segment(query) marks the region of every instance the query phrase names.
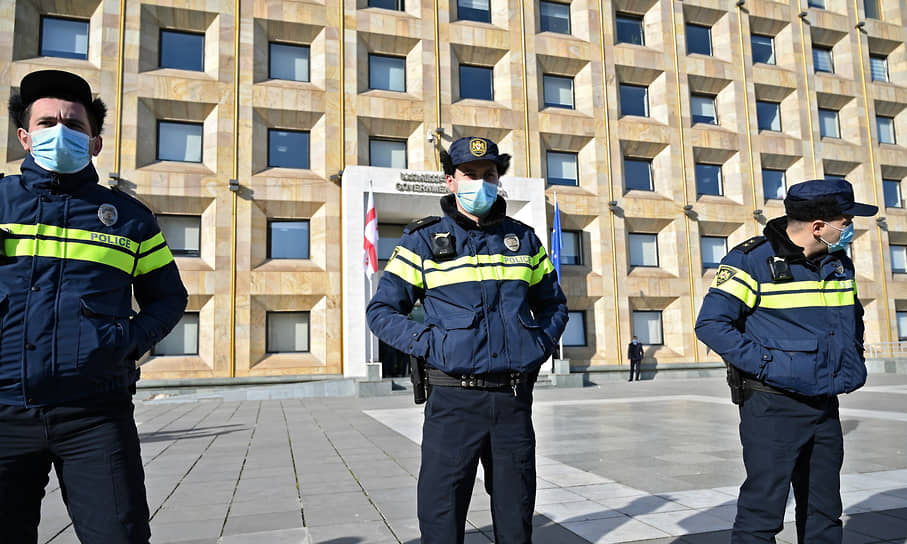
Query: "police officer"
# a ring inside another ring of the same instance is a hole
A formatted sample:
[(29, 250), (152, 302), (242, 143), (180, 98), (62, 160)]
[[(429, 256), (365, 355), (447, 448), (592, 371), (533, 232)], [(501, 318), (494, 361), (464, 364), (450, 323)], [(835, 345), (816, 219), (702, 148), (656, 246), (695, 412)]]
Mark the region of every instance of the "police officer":
[[(509, 167), (510, 155), (499, 153), (497, 145), (488, 139), (473, 137), (458, 139), (440, 156), (450, 194), (441, 198), (442, 217), (428, 217), (409, 225), (388, 264), (367, 310), (368, 324), (378, 337), (402, 352), (427, 360), (429, 392), (423, 429), (422, 462), (418, 485), (418, 513), (423, 544), (463, 543), (467, 511), (479, 460), (483, 466), (486, 492), (490, 493), (495, 542), (530, 544), (535, 496), (535, 441), (531, 418), (532, 388), (541, 365), (551, 354), (567, 323), (566, 302), (544, 248), (532, 228), (506, 216), (506, 201), (498, 195), (499, 178)], [(406, 318), (417, 301), (423, 303), (425, 324)]]
[(874, 216), (878, 207), (855, 202), (851, 185), (844, 180), (820, 179), (792, 185), (785, 199), (786, 216), (769, 221), (762, 235), (737, 246), (723, 259), (700, 311), (696, 325), (697, 336), (742, 375), (743, 401), (739, 408), (741, 441), (747, 477), (740, 490), (731, 542), (735, 544), (771, 542), (782, 527), (789, 487), (793, 486), (796, 508), (796, 525), (799, 542), (841, 543), (842, 539), (840, 473), (843, 460), (843, 438), (839, 419), (837, 394), (851, 392), (863, 385), (866, 378), (863, 350), (863, 309), (857, 297), (853, 264), (844, 252), (853, 237), (853, 216)]
[[(68, 72), (49, 70), (28, 73), (9, 102), (9, 113), (18, 125), (17, 136), (27, 155), (21, 165), (21, 174), (0, 180), (0, 230), (3, 254), (0, 258), (0, 535), (0, 541), (20, 544), (37, 543), (41, 499), (53, 465), (76, 533), (82, 543), (148, 543), (150, 538), (149, 517), (139, 445), (131, 397), (138, 376), (135, 360), (172, 329), (182, 315), (188, 299), (176, 266), (151, 212), (134, 198), (101, 186), (91, 160), (102, 148), (101, 130), (107, 109), (101, 99), (92, 99), (90, 87), (82, 78)], [(140, 311), (132, 311), (133, 295)]]

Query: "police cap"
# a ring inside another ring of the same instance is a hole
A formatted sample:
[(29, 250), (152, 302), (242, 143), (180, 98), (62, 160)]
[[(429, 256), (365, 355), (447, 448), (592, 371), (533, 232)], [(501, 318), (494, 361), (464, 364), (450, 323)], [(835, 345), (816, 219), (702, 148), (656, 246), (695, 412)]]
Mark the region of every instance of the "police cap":
[(20, 95), (22, 103), (26, 107), (41, 98), (57, 98), (83, 104), (88, 110), (92, 105), (92, 96), (90, 86), (84, 79), (79, 76), (69, 72), (58, 70), (42, 70), (29, 73), (22, 80), (20, 84)]
[(793, 219), (807, 221), (817, 219), (829, 219), (843, 215), (856, 216), (872, 216), (878, 212), (878, 207), (863, 203), (855, 202), (853, 189), (850, 183), (845, 180), (827, 178), (811, 180), (796, 184), (790, 187), (784, 200), (786, 214)]
[(497, 144), (489, 139), (478, 137), (464, 137), (453, 142), (448, 149), (449, 156), (454, 167), (468, 162), (480, 160), (489, 160), (496, 163), (500, 163), (503, 156), (499, 152)]

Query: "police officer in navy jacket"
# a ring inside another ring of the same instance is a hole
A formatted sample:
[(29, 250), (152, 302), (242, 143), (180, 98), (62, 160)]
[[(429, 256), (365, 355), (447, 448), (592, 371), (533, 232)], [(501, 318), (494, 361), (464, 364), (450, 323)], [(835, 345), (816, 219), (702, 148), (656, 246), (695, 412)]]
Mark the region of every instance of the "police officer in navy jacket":
[(853, 237), (853, 216), (872, 216), (879, 210), (874, 206), (855, 202), (851, 185), (844, 180), (820, 179), (793, 185), (784, 200), (786, 216), (769, 221), (762, 236), (751, 239), (733, 249), (722, 261), (700, 311), (696, 325), (696, 336), (742, 374), (743, 398), (739, 411), (741, 440), (747, 476), (740, 490), (731, 542), (737, 544), (772, 542), (782, 527), (788, 492), (792, 484), (796, 503), (796, 526), (799, 542), (841, 543), (842, 539), (840, 473), (843, 460), (843, 438), (839, 419), (837, 394), (852, 392), (863, 385), (867, 376), (863, 353), (863, 311), (857, 295), (853, 263), (844, 252)]
[[(149, 517), (139, 445), (131, 397), (138, 375), (135, 361), (180, 321), (188, 299), (172, 256), (150, 210), (129, 195), (100, 186), (91, 158), (100, 152), (106, 107), (100, 99), (93, 99), (89, 85), (80, 77), (64, 71), (48, 70), (26, 74), (9, 104), (10, 115), (18, 124), (17, 138), (27, 153), (19, 174), (0, 179), (0, 386), (0, 542), (37, 543), (40, 503), (53, 465), (76, 533), (82, 543), (149, 543)], [(133, 312), (133, 296), (140, 311)]]
[[(532, 387), (541, 365), (551, 354), (567, 323), (566, 301), (546, 252), (532, 228), (506, 216), (506, 201), (498, 194), (499, 178), (508, 168), (510, 155), (500, 154), (495, 142), (475, 137), (457, 139), (441, 157), (450, 193), (441, 199), (442, 217), (429, 217), (409, 225), (387, 266), (367, 310), (368, 324), (378, 337), (400, 351), (428, 361), (427, 376), (430, 389), (423, 428), (422, 461), (418, 485), (418, 514), (423, 544), (463, 543), (467, 512), (479, 460), (484, 468), (485, 487), (491, 498), (496, 543), (530, 544), (535, 496), (535, 441), (531, 418)], [(423, 304), (425, 324), (407, 318), (417, 300)]]

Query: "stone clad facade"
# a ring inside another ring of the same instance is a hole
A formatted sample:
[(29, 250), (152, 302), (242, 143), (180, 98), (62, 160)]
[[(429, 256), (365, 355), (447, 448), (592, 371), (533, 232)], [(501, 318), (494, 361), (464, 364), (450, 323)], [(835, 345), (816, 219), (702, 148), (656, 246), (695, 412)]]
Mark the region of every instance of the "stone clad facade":
[[(634, 329), (634, 311), (660, 317), (660, 344), (647, 346), (645, 355), (661, 364), (716, 361), (693, 336), (692, 323), (716, 270), (703, 265), (702, 237), (730, 248), (759, 233), (766, 220), (783, 214), (782, 202), (764, 189), (765, 172), (783, 173), (787, 183), (833, 174), (852, 181), (858, 200), (880, 204), (882, 220), (858, 217), (853, 252), (866, 319), (868, 344), (898, 341), (898, 316), (907, 311), (907, 276), (900, 248), (907, 245), (907, 216), (902, 202), (886, 207), (884, 195), (907, 177), (907, 49), (907, 15), (901, 2), (862, 0), (785, 1), (649, 0), (487, 1), (490, 23), (462, 20), (459, 6), (482, 6), (483, 2), (416, 0), (379, 2), (398, 9), (370, 7), (371, 1), (14, 0), (0, 6), (0, 94), (5, 97), (32, 69), (61, 68), (80, 73), (111, 108), (97, 169), (160, 214), (200, 217), (199, 255), (177, 257), (198, 323), (197, 353), (150, 357), (142, 371), (145, 378), (355, 374), (361, 362), (344, 361), (344, 295), (351, 278), (343, 259), (341, 232), (351, 220), (343, 215), (344, 168), (371, 164), (371, 140), (405, 142), (405, 170), (438, 171), (436, 144), (471, 134), (489, 137), (514, 156), (511, 176), (549, 179), (550, 153), (575, 158), (575, 184), (545, 186), (547, 224), (551, 225), (555, 191), (564, 229), (578, 236), (581, 258), (562, 270), (569, 307), (582, 322), (583, 341), (565, 349), (575, 368), (619, 364)], [(77, 59), (42, 54), (44, 21), (47, 17), (87, 22), (87, 54)], [(160, 120), (201, 126), (201, 161), (159, 160), (158, 133)], [(307, 259), (269, 259), (269, 221), (277, 219), (308, 220), (309, 254)], [(204, 36), (202, 70), (161, 68), (161, 35), (169, 29)], [(274, 353), (269, 347), (267, 321), (276, 312), (308, 312), (306, 351)], [(270, 129), (308, 133), (308, 168), (273, 167), (269, 154)], [(308, 47), (308, 81), (290, 81), (270, 77), (271, 43)], [(401, 59), (405, 90), (381, 90), (370, 84), (370, 55)], [(461, 66), (491, 69), (492, 99), (462, 98)], [(0, 134), (3, 170), (14, 173), (23, 156), (4, 108), (0, 115), (9, 128)], [(546, 105), (546, 80), (572, 81), (572, 108)], [(657, 243), (657, 263), (645, 266), (632, 262), (631, 245), (640, 233)], [(625, 168), (649, 162), (651, 185), (628, 189)], [(697, 187), (697, 164), (721, 168), (718, 189)], [(621, 90), (645, 91), (645, 115), (628, 114)], [(771, 41), (774, 62), (753, 62), (753, 34)], [(618, 26), (639, 23), (643, 44), (619, 43)], [(546, 30), (548, 9), (568, 14), (567, 32)], [(761, 119), (764, 106), (775, 111), (774, 119)], [(705, 31), (709, 54), (698, 52)]]

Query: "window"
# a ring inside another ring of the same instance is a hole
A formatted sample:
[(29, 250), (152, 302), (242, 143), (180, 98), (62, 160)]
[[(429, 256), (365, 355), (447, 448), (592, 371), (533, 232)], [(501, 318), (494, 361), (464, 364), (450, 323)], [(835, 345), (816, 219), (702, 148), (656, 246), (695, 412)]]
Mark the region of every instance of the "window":
[(561, 250), (560, 263), (566, 265), (583, 265), (582, 246), (582, 231), (562, 231), (562, 238), (563, 244)]
[(695, 171), (697, 190), (697, 195), (712, 195), (719, 196), (723, 195), (721, 165), (699, 163), (695, 163)]
[(370, 139), (369, 144), (369, 165), (372, 166), (403, 169), (407, 167), (407, 142), (403, 140), (377, 139)]
[(633, 311), (633, 335), (637, 336), (640, 344), (649, 345), (663, 345), (662, 324), (662, 311)]
[(541, 0), (539, 4), (540, 10), (540, 27), (542, 32), (549, 31), (564, 34), (570, 34), (570, 5), (562, 3)]
[(659, 267), (657, 235), (644, 233), (628, 233), (628, 239), (630, 262), (630, 267)]
[(493, 100), (493, 72), (492, 68), (478, 66), (460, 65), (459, 69), (460, 91), (460, 98), (467, 99)]
[(402, 92), (406, 92), (406, 79), (405, 75), (406, 63), (406, 59), (402, 57), (387, 56), (383, 55), (369, 54), (369, 88), (372, 89)]
[(403, 236), (403, 232), (406, 225), (396, 224), (385, 224), (379, 223), (378, 228), (378, 244), (376, 250), (378, 260), (389, 260), (394, 250), (399, 244), (400, 240)]
[(620, 84), (619, 88), (620, 98), (620, 111), (621, 115), (629, 115), (645, 117), (649, 117), (648, 104), (647, 87), (627, 84)]
[(907, 273), (907, 246), (901, 245), (890, 245), (891, 265), (893, 273)]
[(54, 17), (41, 17), (41, 36), (40, 40), (41, 48), (40, 55), (44, 56), (88, 60), (88, 44), (89, 22), (84, 20), (69, 19)]
[(291, 45), (271, 42), (269, 46), (269, 77), (273, 79), (306, 82), (310, 81), (310, 48), (306, 46)]
[(310, 224), (309, 220), (273, 220), (268, 222), (268, 259), (309, 259)]
[(724, 257), (727, 253), (727, 238), (723, 237), (701, 236), (702, 268), (717, 268)]
[(268, 167), (276, 167), (306, 169), (310, 167), (309, 159), (310, 151), (310, 133), (302, 131), (287, 131), (275, 129), (268, 129)]
[(153, 346), (151, 354), (155, 356), (175, 356), (198, 355), (199, 312), (185, 312), (177, 324), (166, 336)]
[(809, 8), (810, 7), (814, 7), (824, 9), (826, 8), (826, 5), (825, 0), (808, 0), (807, 4)]
[(712, 55), (711, 38), (710, 27), (688, 23), (686, 26), (687, 54), (695, 54)]
[(758, 126), (759, 130), (776, 131), (781, 131), (780, 107), (779, 103), (763, 101), (757, 101), (757, 112)]
[(464, 20), (488, 23), (491, 23), (490, 0), (457, 0), (457, 15), (459, 20)]
[(404, 0), (368, 0), (368, 7), (373, 7), (399, 11), (404, 11), (405, 7)]
[(310, 319), (309, 312), (267, 312), (266, 319), (267, 338), (266, 343), (266, 352), (271, 353), (290, 353), (309, 352), (309, 325)]
[(188, 215), (158, 215), (157, 221), (166, 242), (173, 256), (200, 257), (200, 243), (201, 217)]
[(828, 174), (824, 174), (824, 179), (829, 180), (843, 181), (847, 181), (845, 177), (846, 176), (840, 175)]
[(753, 63), (776, 64), (774, 48), (774, 37), (754, 34), (751, 37), (751, 42)]
[(831, 48), (829, 48), (813, 45), (813, 54), (814, 68), (815, 72), (834, 73), (834, 66), (832, 52)]
[(645, 45), (645, 39), (643, 25), (643, 18), (639, 16), (623, 14), (616, 14), (616, 38), (617, 43), (624, 43), (640, 45)]
[(198, 123), (175, 122), (171, 121), (158, 121), (157, 159), (164, 161), (194, 162), (198, 163), (202, 162), (202, 124)]
[(693, 124), (700, 123), (704, 123), (718, 125), (715, 103), (715, 97), (707, 95), (694, 95), (691, 95), (691, 106), (692, 120)]
[(569, 311), (567, 324), (562, 337), (562, 342), (565, 347), (570, 346), (586, 346), (587, 342), (586, 338), (585, 315), (585, 311)]
[(834, 110), (819, 108), (818, 111), (821, 137), (840, 138), (840, 129), (838, 119), (838, 112)]
[(547, 151), (547, 165), (548, 183), (554, 185), (565, 185), (578, 186), (578, 174), (577, 153)]
[(624, 177), (626, 190), (654, 191), (652, 175), (652, 161), (649, 159), (643, 159), (624, 157), (623, 161), (624, 165)]
[(545, 107), (556, 107), (570, 109), (574, 109), (574, 97), (573, 78), (567, 77), (548, 75), (543, 75), (544, 99), (544, 103)]
[(903, 202), (901, 194), (900, 180), (892, 179), (883, 179), (883, 187), (885, 207), (894, 208), (903, 208)]
[(907, 311), (897, 311), (896, 315), (898, 334), (898, 341), (907, 341)]
[(160, 33), (160, 48), (159, 67), (164, 68), (170, 68), (193, 71), (204, 71), (204, 34), (169, 30), (162, 29)]
[(864, 0), (864, 10), (866, 18), (878, 19), (882, 19), (881, 13), (880, 4), (879, 0)]
[(879, 55), (870, 55), (870, 68), (871, 80), (874, 81), (888, 82), (889, 78), (887, 56)]
[(786, 194), (786, 175), (784, 170), (777, 170), (762, 168), (762, 176), (764, 196), (766, 200), (778, 199), (783, 200)]
[(879, 143), (888, 144), (896, 144), (894, 121), (893, 117), (878, 116), (876, 117)]

